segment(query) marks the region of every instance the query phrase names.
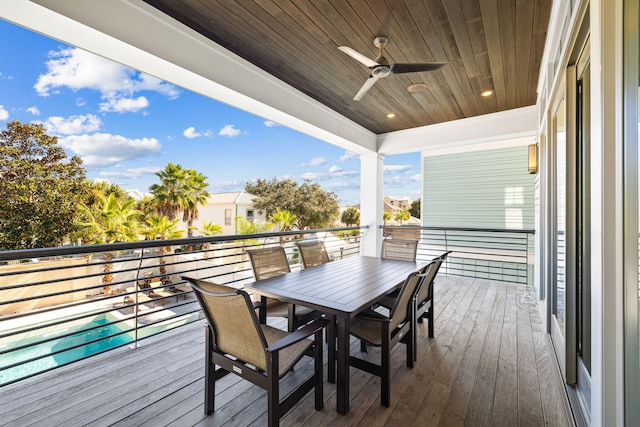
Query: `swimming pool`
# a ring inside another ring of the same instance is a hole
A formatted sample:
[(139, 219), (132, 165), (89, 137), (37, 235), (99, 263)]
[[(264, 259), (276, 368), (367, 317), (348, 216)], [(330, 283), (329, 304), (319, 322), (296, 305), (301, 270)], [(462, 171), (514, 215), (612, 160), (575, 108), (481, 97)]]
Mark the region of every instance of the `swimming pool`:
[[(123, 320), (117, 323), (107, 324), (118, 319), (106, 314), (90, 318), (11, 337), (0, 339), (0, 350), (4, 351), (13, 348), (33, 344), (44, 339), (54, 339), (18, 350), (11, 351), (0, 356), (0, 385), (4, 384), (55, 368), (92, 355), (133, 342), (133, 337), (131, 332), (115, 335), (130, 329)], [(18, 363), (29, 360), (34, 358), (39, 359), (7, 369), (2, 368)], [(60, 337), (70, 333), (71, 335)], [(100, 339), (96, 342), (90, 342)]]

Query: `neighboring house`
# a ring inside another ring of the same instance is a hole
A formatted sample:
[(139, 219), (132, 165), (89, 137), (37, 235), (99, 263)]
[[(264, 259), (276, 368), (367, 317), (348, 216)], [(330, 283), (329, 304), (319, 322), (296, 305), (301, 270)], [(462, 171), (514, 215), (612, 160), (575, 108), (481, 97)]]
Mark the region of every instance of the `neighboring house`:
[(388, 205), (391, 209), (392, 213), (401, 210), (409, 210), (413, 201), (410, 197), (397, 198), (389, 196), (385, 196), (384, 198), (385, 208), (386, 211)]
[(263, 222), (267, 220), (264, 211), (261, 215), (253, 206), (253, 200), (254, 196), (243, 191), (238, 192), (216, 193), (210, 195), (207, 205), (199, 208), (199, 218), (194, 224), (196, 227), (201, 228), (203, 221), (211, 221), (218, 225), (222, 226), (223, 234), (236, 234), (236, 217), (240, 216), (245, 218), (250, 222)]

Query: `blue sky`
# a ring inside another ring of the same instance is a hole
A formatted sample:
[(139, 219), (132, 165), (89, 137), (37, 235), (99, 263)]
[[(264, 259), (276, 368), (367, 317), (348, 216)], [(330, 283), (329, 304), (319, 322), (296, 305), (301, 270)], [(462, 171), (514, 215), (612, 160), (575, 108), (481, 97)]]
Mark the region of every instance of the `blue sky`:
[[(147, 193), (150, 185), (159, 181), (155, 173), (171, 162), (196, 170), (208, 177), (209, 191), (213, 193), (242, 190), (246, 182), (258, 178), (289, 178), (301, 181), (307, 178), (336, 193), (342, 206), (359, 203), (360, 161), (357, 155), (264, 119), (191, 92), (84, 51), (0, 20), (0, 129), (5, 129), (7, 121), (16, 120), (27, 123), (42, 123), (50, 135), (55, 135), (68, 154), (81, 156), (89, 179), (104, 179), (119, 185), (135, 194)], [(420, 194), (420, 154), (414, 153), (385, 157), (385, 195), (418, 198)]]

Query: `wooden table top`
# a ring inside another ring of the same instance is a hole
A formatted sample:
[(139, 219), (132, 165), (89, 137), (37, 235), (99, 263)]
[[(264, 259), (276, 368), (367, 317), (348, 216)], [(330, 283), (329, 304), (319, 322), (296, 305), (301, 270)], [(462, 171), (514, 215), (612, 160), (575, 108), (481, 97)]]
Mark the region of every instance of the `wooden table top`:
[(367, 307), (384, 295), (400, 286), (408, 275), (422, 267), (422, 263), (384, 259), (373, 257), (356, 256), (310, 268), (299, 270), (280, 276), (249, 284), (245, 286), (248, 291), (287, 302), (306, 306), (330, 314), (353, 316)]

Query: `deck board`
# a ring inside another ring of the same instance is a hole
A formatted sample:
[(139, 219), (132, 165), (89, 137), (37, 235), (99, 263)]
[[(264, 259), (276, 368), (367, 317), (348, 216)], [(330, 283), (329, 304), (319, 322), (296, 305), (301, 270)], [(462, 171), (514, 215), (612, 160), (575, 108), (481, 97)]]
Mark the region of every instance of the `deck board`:
[[(390, 409), (379, 405), (380, 379), (357, 369), (350, 369), (351, 407), (349, 414), (342, 416), (336, 413), (335, 384), (324, 383), (325, 406), (320, 412), (313, 409), (313, 394), (309, 394), (284, 417), (281, 424), (285, 426), (373, 426), (536, 425), (572, 426), (564, 392), (550, 348), (548, 335), (544, 334), (532, 292), (520, 286), (484, 280), (441, 276), (436, 283), (435, 338), (428, 338), (426, 321), (418, 330), (418, 360), (413, 369), (406, 368), (404, 345), (395, 346), (392, 356), (392, 399)], [(31, 425), (100, 426), (260, 426), (266, 424), (266, 392), (229, 374), (216, 384), (216, 412), (207, 418), (203, 413), (204, 373), (203, 361), (204, 343), (203, 322), (199, 322), (144, 340), (136, 351), (124, 347), (0, 388), (0, 425), (23, 426)], [(303, 361), (283, 381), (283, 391), (311, 369), (310, 362)], [(365, 358), (378, 360), (379, 351), (371, 347)], [(351, 349), (354, 354), (359, 352), (359, 342), (353, 339)], [(284, 321), (274, 320), (276, 325), (284, 326)]]

